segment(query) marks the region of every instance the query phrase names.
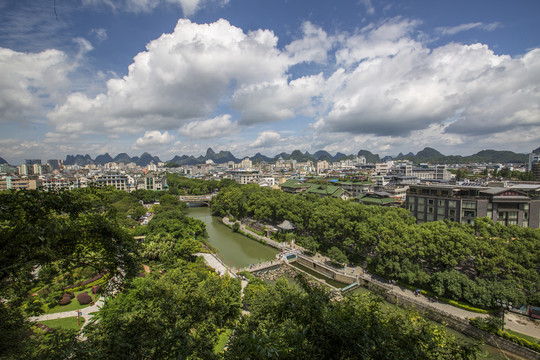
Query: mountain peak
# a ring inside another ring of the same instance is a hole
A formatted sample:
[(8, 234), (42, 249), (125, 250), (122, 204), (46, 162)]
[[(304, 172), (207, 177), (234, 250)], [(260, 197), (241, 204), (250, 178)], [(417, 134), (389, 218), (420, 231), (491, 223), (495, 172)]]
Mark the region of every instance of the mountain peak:
[(207, 158), (214, 157), (216, 155), (212, 148), (210, 147), (209, 147), (206, 152), (206, 156)]
[(429, 147), (425, 147), (424, 149), (418, 152), (416, 156), (420, 158), (431, 158), (444, 156), (443, 154), (438, 151), (434, 149)]

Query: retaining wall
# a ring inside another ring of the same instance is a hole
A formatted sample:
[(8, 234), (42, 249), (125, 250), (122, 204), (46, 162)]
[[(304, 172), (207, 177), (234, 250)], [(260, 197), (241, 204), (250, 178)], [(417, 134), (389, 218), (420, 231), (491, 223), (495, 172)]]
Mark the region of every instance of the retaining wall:
[(398, 294), (390, 293), (383, 294), (387, 301), (391, 302), (403, 307), (413, 308), (426, 317), (439, 323), (443, 323), (449, 327), (475, 339), (482, 339), (487, 344), (502, 350), (521, 357), (525, 359), (540, 359), (540, 354), (534, 351), (519, 345), (511, 341), (477, 328), (469, 324), (468, 320), (463, 319), (446, 312), (444, 312), (439, 309), (434, 309), (422, 303), (403, 297)]
[(298, 260), (297, 258), (298, 263), (308, 268), (313, 270), (322, 275), (339, 282), (347, 284), (351, 284), (357, 281), (356, 277), (342, 273), (330, 267), (312, 260), (309, 258), (302, 255), (298, 255)]

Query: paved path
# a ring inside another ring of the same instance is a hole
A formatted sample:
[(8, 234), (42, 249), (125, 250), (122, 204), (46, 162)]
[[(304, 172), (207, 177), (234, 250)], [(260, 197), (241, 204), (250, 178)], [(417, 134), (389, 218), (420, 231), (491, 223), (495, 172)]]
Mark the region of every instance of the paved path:
[(236, 274), (235, 274), (228, 269), (214, 254), (206, 253), (197, 253), (193, 255), (205, 257), (204, 258), (205, 260), (208, 265), (215, 269), (217, 273), (221, 276), (225, 275), (223, 274), (228, 274), (232, 277), (236, 277)]
[[(52, 320), (70, 317), (77, 317), (77, 310), (68, 311), (58, 313), (46, 314), (38, 316), (29, 317), (30, 321), (40, 322), (41, 321)], [(81, 316), (86, 320), (81, 328), (81, 331), (85, 327), (93, 316), (93, 315), (89, 313), (98, 312), (103, 305), (104, 301), (104, 297), (100, 297), (97, 302), (93, 305), (79, 310), (81, 312)], [(77, 301), (75, 298), (71, 301)]]

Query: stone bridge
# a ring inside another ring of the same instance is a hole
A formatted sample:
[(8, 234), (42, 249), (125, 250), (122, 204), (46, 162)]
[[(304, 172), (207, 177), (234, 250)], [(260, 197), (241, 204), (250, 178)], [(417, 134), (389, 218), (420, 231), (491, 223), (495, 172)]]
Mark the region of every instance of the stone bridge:
[(212, 199), (215, 195), (216, 194), (212, 194), (210, 195), (197, 195), (189, 196), (185, 195), (179, 196), (179, 200), (182, 202), (189, 203), (203, 203), (209, 206)]

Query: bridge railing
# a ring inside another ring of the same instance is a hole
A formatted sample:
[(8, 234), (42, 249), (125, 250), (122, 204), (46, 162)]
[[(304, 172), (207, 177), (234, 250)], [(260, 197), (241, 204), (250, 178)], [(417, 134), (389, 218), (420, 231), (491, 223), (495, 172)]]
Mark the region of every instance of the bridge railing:
[(250, 266), (238, 269), (237, 272), (247, 271), (250, 272), (254, 272), (262, 270), (268, 268), (280, 265), (284, 262), (280, 259), (275, 259), (277, 260), (272, 260), (260, 263), (250, 265)]

